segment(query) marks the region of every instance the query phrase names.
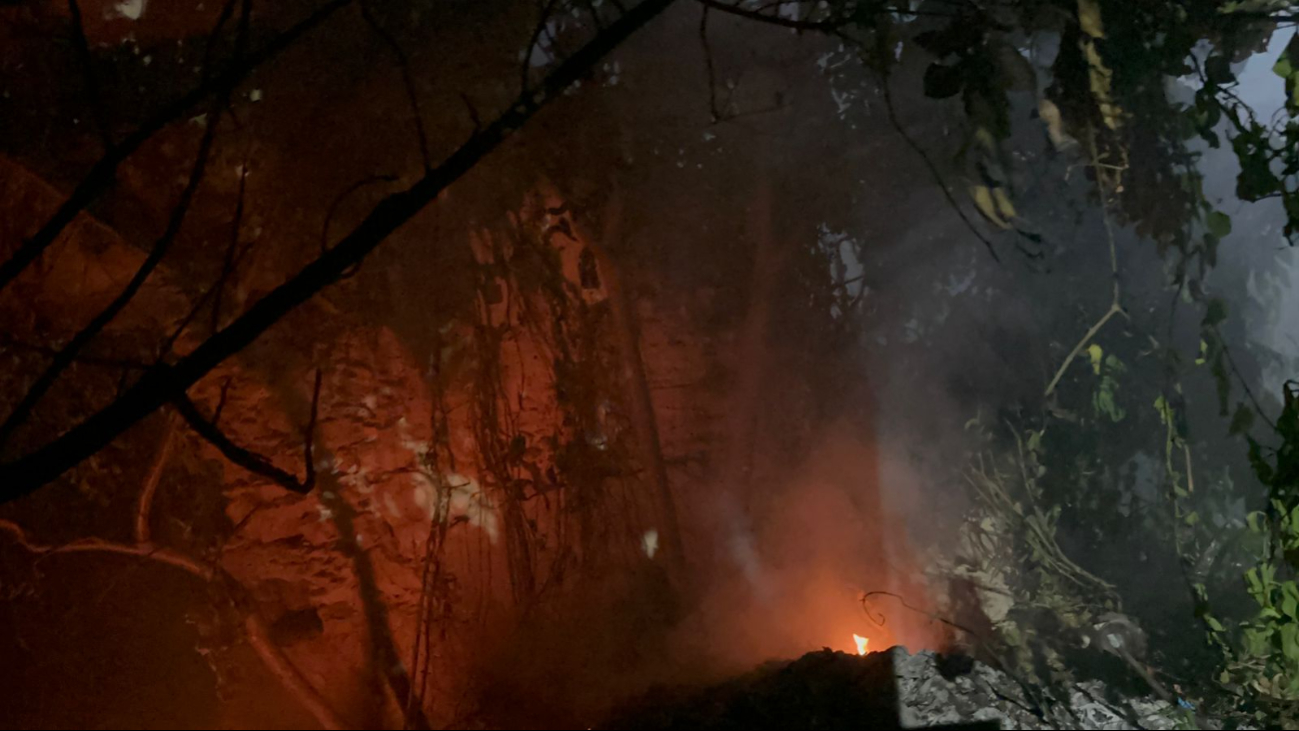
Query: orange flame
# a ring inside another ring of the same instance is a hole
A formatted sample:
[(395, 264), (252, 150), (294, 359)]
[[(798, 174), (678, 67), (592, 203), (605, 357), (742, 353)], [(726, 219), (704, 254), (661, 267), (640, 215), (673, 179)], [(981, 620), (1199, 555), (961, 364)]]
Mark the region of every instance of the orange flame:
[(858, 655), (864, 656), (869, 651), (867, 650), (869, 639), (856, 634), (852, 634), (856, 645)]

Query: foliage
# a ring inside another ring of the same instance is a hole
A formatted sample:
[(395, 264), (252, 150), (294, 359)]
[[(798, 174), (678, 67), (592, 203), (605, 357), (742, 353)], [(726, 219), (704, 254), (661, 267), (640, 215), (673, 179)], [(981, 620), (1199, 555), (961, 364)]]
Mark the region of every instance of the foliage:
[[(1284, 389), (1284, 408), (1275, 425), (1276, 434), (1282, 440), (1279, 448), (1267, 449), (1251, 436), (1249, 440), (1251, 463), (1258, 478), (1269, 490), (1268, 508), (1248, 515), (1248, 530), (1257, 548), (1255, 562), (1244, 574), (1246, 590), (1257, 611), (1231, 631), (1212, 617), (1208, 618), (1215, 639), (1225, 648), (1227, 660), (1219, 679), (1227, 687), (1238, 693), (1266, 703), (1283, 704), (1299, 701), (1299, 584), (1295, 581), (1299, 566), (1299, 479), (1299, 393), (1294, 382), (1288, 382)], [(1278, 704), (1277, 709), (1283, 711), (1286, 706)]]
[[(986, 453), (977, 454), (966, 473), (977, 499), (977, 507), (962, 528), (960, 555), (950, 574), (972, 585), (985, 615), (992, 623), (998, 642), (1006, 647), (1018, 674), (1046, 683), (1069, 675), (1063, 657), (1083, 630), (1104, 613), (1121, 609), (1121, 601), (1114, 586), (1073, 561), (1059, 542), (1061, 506), (1048, 504), (1041, 479), (1046, 475), (1042, 430), (1021, 435), (1013, 429), (1015, 445), (1002, 459)], [(976, 418), (966, 427), (980, 430), (985, 441), (994, 437)]]

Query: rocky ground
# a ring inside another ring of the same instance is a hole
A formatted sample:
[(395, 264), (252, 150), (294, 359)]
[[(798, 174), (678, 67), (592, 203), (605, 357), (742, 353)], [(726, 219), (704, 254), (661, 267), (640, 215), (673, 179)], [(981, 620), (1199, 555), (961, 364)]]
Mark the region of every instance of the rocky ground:
[(1152, 697), (1121, 697), (1096, 680), (1080, 683), (1068, 689), (1068, 698), (1043, 709), (1013, 677), (983, 663), (963, 657), (947, 657), (926, 650), (912, 655), (903, 647), (859, 657), (824, 649), (790, 662), (771, 663), (741, 677), (704, 689), (657, 689), (624, 709), (605, 724), (605, 728), (645, 729), (694, 728), (716, 729), (745, 728), (830, 728), (1157, 729), (1186, 728), (1193, 722), (1186, 711)]

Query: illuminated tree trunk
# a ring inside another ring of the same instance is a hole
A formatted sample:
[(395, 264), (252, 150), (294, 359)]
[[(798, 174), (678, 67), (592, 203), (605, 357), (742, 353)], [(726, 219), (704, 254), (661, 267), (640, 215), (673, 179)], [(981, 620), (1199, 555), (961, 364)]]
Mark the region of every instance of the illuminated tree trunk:
[(749, 218), (749, 233), (753, 240), (753, 267), (751, 271), (747, 310), (740, 328), (735, 354), (735, 385), (728, 410), (725, 445), (720, 475), (726, 488), (742, 498), (747, 494), (753, 471), (753, 452), (759, 419), (767, 360), (767, 340), (773, 291), (781, 259), (773, 231), (771, 186), (766, 174), (760, 176)]
[(659, 523), (657, 527), (662, 552), (673, 580), (679, 582), (686, 561), (678, 514), (662, 450), (661, 439), (640, 344), (639, 321), (632, 300), (625, 289), (618, 266), (609, 255), (605, 247), (619, 241), (622, 234), (622, 202), (616, 191), (605, 210), (602, 235), (598, 239), (587, 231), (582, 232), (586, 244), (597, 259), (604, 288), (607, 294), (624, 380), (628, 386), (627, 401), (630, 409), (641, 463), (649, 473)]

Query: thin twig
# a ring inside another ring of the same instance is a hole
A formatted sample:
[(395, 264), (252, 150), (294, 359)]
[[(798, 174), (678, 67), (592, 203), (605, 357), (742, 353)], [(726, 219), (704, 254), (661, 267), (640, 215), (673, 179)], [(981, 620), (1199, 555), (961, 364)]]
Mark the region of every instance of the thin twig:
[(146, 478), (137, 503), (135, 531), (136, 542), (142, 544), (149, 543), (151, 536), (150, 526), (153, 501), (172, 451), (176, 429), (173, 418), (168, 416), (164, 427), (165, 431), (150, 471)]
[(708, 41), (707, 30), (708, 15), (710, 10), (709, 6), (703, 5), (699, 28), (699, 36), (702, 49), (704, 53), (708, 84), (710, 114), (712, 123), (720, 122), (721, 116), (717, 106), (716, 81), (712, 51)]
[(1115, 315), (1122, 314), (1122, 309), (1116, 304), (1111, 304), (1102, 317), (1091, 326), (1066, 357), (1047, 386), (1043, 397), (1050, 397), (1055, 390), (1059, 382), (1072, 362), (1091, 341), (1096, 335)]
[(253, 71), (276, 57), (353, 0), (332, 0), (277, 37), (242, 63), (237, 63), (155, 113), (96, 162), (60, 207), (32, 237), (25, 240), (11, 257), (0, 266), (0, 292), (4, 289), (48, 248), (78, 216), (114, 181), (118, 167), (153, 136), (176, 120), (185, 116), (193, 107), (214, 94), (228, 94), (248, 77)]
[(238, 251), (246, 198), (246, 186), (248, 174), (248, 159), (246, 155), (239, 172), (239, 183), (234, 217), (231, 224), (231, 234), (220, 275), (213, 289), (215, 293), (211, 313), (211, 332), (219, 331), (225, 289), (243, 253)]
[(1255, 395), (1250, 385), (1238, 367), (1232, 354), (1217, 325), (1214, 325), (1212, 329), (1225, 356), (1230, 369), (1239, 382), (1257, 413), (1272, 430), (1278, 431), (1276, 424), (1263, 408), (1260, 401)]
[[(1066, 371), (1073, 361), (1109, 321), (1116, 315), (1128, 316), (1121, 304), (1121, 288), (1119, 278), (1116, 241), (1109, 213), (1109, 201), (1102, 174), (1098, 171), (1096, 177), (1097, 185), (1099, 189), (1102, 219), (1107, 239), (1110, 257), (1112, 288), (1112, 299), (1109, 307), (1103, 315), (1091, 326), (1066, 357), (1045, 389), (1043, 397), (1050, 397)], [(1088, 135), (1091, 162), (1095, 168), (1099, 163), (1094, 129)]]
[(408, 56), (393, 36), (381, 25), (373, 14), (366, 0), (360, 0), (359, 7), (364, 20), (391, 50), (397, 62), (406, 92), (417, 137), (422, 160), (425, 171), (431, 170), (433, 165), (431, 153), (414, 79), (410, 69)]
[(203, 439), (213, 446), (229, 461), (253, 473), (266, 478), (294, 493), (307, 494), (314, 486), (314, 466), (310, 458), (310, 441), (307, 450), (307, 478), (301, 482), (293, 475), (275, 466), (270, 459), (236, 444), (213, 423), (204, 417), (192, 400), (187, 396), (180, 396), (175, 401), (177, 410), (191, 428)]
[(74, 363), (80, 351), (104, 329), (133, 299), (168, 252), (179, 233), (200, 184), (204, 177), (218, 126), (219, 105), (215, 104), (208, 118), (197, 156), (188, 181), (170, 217), (166, 230), (155, 242), (149, 254), (123, 290), (63, 347), (0, 426), (0, 445), (4, 444), (29, 417), (36, 406), (53, 386), (63, 372)]
[(112, 150), (114, 145), (97, 75), (94, 68), (94, 60), (85, 31), (79, 0), (68, 0), (68, 6), (73, 28), (73, 39), (80, 62), (92, 117), (97, 131), (101, 139), (105, 152)]
[(338, 195), (331, 203), (327, 210), (322, 227), (320, 242), (320, 250), (323, 255), (329, 248), (329, 242), (331, 225), (339, 207), (354, 193), (364, 187), (381, 182), (386, 183), (395, 183), (398, 179), (395, 175), (388, 174), (368, 176), (354, 183)]
[(851, 22), (851, 18), (832, 18), (820, 21), (791, 20), (777, 15), (767, 14), (715, 0), (695, 0), (706, 7), (747, 19), (796, 30), (825, 32), (837, 30)]
[(270, 671), (304, 708), (327, 730), (349, 728), (282, 651), (270, 638), (269, 630), (245, 587), (218, 566), (197, 559), (182, 552), (145, 542), (130, 544), (117, 543), (97, 538), (85, 538), (59, 546), (43, 545), (30, 540), (22, 528), (11, 521), (0, 519), (0, 530), (9, 533), (17, 544), (39, 560), (47, 556), (86, 553), (108, 554), (137, 557), (175, 567), (208, 583), (218, 580), (238, 595), (241, 600), (246, 638), (250, 645)]
[(520, 64), (520, 96), (528, 96), (530, 92), (529, 72), (531, 64), (532, 55), (540, 38), (541, 34), (545, 29), (555, 6), (559, 0), (546, 0), (545, 5), (541, 6), (541, 11), (537, 22), (534, 28)]
[[(76, 363), (120, 370), (135, 371), (147, 370), (150, 366), (145, 362), (127, 359), (96, 355), (79, 354), (75, 360)], [(21, 341), (6, 333), (0, 333), (0, 351), (7, 348), (36, 353), (53, 358), (60, 352), (56, 347)]]
[(994, 260), (1000, 263), (1000, 259), (991, 240), (979, 231), (974, 223), (967, 215), (955, 197), (936, 165), (924, 149), (906, 130), (898, 119), (890, 87), (890, 81), (888, 75), (882, 75), (880, 82), (885, 100), (887, 116), (892, 126), (904, 140), (909, 147), (919, 155), (933, 179), (954, 211), (972, 234), (984, 245)]
[(123, 396), (34, 452), (0, 465), (0, 504), (33, 492), (94, 453), (132, 425), (183, 394), (195, 382), (254, 341), (277, 322), (364, 260), (370, 253), (523, 126), (546, 105), (560, 96), (613, 50), (672, 5), (675, 0), (643, 0), (551, 71), (534, 93), (520, 97), (491, 123), (466, 141), (440, 165), (407, 189), (385, 197), (351, 232), (325, 254), (311, 262), (256, 303), (224, 329), (207, 339), (174, 365), (156, 368), (134, 384)]

